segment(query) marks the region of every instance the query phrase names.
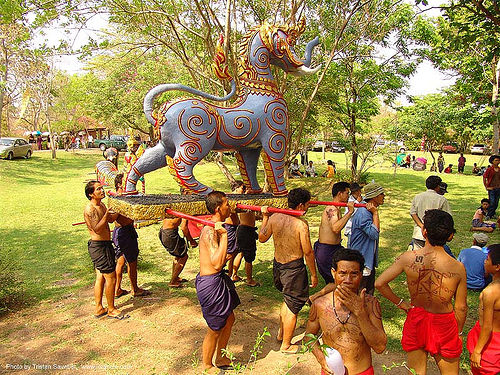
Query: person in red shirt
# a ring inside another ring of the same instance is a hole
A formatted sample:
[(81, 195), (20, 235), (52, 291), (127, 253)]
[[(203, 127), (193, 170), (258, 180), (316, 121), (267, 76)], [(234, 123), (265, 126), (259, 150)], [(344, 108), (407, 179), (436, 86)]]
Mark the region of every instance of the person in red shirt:
[(487, 168), (487, 169), (483, 175), (483, 183), (485, 187), (488, 192), (488, 196), (490, 203), (485, 219), (487, 220), (495, 217), (495, 213), (497, 208), (500, 197), (500, 155), (493, 155), (488, 159), (491, 166)]

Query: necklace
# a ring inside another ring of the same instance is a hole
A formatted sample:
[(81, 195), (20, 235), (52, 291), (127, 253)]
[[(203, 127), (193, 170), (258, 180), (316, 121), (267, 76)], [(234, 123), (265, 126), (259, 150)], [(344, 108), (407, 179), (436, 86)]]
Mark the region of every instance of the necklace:
[(351, 315), (351, 311), (350, 310), (345, 320), (343, 322), (339, 317), (335, 307), (335, 302), (334, 295), (332, 299), (333, 305), (333, 309), (335, 316), (337, 320), (340, 324), (345, 325), (348, 321)]

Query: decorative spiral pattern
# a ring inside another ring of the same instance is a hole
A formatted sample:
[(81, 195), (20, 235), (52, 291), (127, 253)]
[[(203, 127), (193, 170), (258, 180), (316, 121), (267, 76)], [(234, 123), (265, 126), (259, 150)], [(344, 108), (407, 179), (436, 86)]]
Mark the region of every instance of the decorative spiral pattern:
[(202, 150), (201, 146), (199, 142), (189, 141), (185, 141), (179, 146), (183, 149), (183, 153), (186, 157), (187, 158), (195, 163), (199, 161), (199, 154), (201, 154)]

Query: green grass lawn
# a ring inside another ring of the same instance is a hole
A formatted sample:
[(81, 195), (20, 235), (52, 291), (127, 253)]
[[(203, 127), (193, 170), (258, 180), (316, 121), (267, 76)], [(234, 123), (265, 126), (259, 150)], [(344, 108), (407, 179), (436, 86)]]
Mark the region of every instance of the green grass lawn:
[[(94, 165), (103, 158), (99, 153), (57, 151), (57, 160), (51, 160), (49, 152), (38, 152), (29, 160), (19, 159), (12, 161), (0, 160), (0, 177), (3, 181), (0, 196), (1, 213), (0, 228), (0, 270), (10, 270), (23, 282), (24, 301), (31, 303), (60, 297), (92, 283), (94, 277), (92, 265), (87, 252), (88, 233), (84, 225), (72, 227), (72, 223), (83, 221), (83, 210), (88, 201), (84, 194), (84, 182), (95, 177)], [(386, 188), (386, 202), (381, 208), (380, 263), (378, 273), (388, 267), (398, 254), (406, 250), (412, 235), (412, 222), (409, 213), (412, 197), (425, 189), (425, 180), (431, 173), (400, 169), (395, 173), (390, 164), (380, 159), (370, 171), (369, 181), (374, 180)], [(448, 183), (448, 197), (453, 211), (457, 233), (450, 246), (456, 256), (460, 249), (471, 246), (472, 234), (469, 230), (472, 217), (482, 198), (487, 197), (480, 177), (468, 175), (473, 162), (486, 163), (484, 157), (467, 155), (466, 175), (442, 175), (443, 180)], [(166, 288), (170, 276), (171, 260), (158, 240), (158, 224), (140, 229), (139, 282), (147, 287)], [(265, 244), (260, 244), (255, 265), (255, 277), (265, 286), (252, 289), (252, 293), (280, 303), (281, 297), (272, 286), (272, 240)], [(399, 343), (404, 316), (395, 306), (381, 298), (385, 327), (389, 337), (388, 350), (401, 351)], [(148, 193), (178, 193), (178, 187), (165, 168), (146, 175), (146, 188)], [(200, 180), (217, 189), (228, 191), (229, 185), (214, 163), (202, 163), (195, 168), (195, 174)], [(288, 189), (299, 186), (309, 188), (318, 200), (327, 200), (331, 198), (326, 178), (293, 179), (287, 182)], [(468, 293), (469, 311), (465, 331), (469, 330), (477, 319), (478, 293)], [(321, 207), (310, 209), (307, 216), (311, 229), (311, 242), (317, 239)], [(192, 250), (185, 272), (192, 279), (197, 272), (198, 266), (197, 250)], [(326, 158), (334, 161), (340, 169), (345, 168), (347, 155), (327, 153)], [(320, 152), (310, 153), (310, 160), (315, 161), (317, 172), (322, 173), (326, 168)], [(392, 284), (399, 295), (408, 297), (404, 276)], [(196, 301), (194, 290), (188, 289), (177, 292)], [(233, 160), (226, 159), (229, 168), (238, 179), (237, 169)], [(458, 155), (445, 155), (446, 163), (457, 164)], [(300, 314), (299, 323), (306, 321), (308, 308)], [(491, 237), (490, 243), (497, 243), (500, 235), (496, 231)], [(263, 180), (262, 167), (258, 178)], [(419, 157), (423, 153), (411, 152)]]

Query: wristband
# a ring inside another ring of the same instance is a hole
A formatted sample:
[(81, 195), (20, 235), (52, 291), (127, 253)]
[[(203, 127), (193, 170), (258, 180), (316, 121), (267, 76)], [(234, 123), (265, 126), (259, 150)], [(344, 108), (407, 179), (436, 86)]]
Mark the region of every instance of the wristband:
[(402, 297), (401, 299), (395, 306), (399, 308), (399, 307), (404, 301), (404, 300)]

